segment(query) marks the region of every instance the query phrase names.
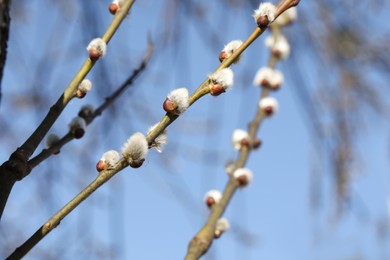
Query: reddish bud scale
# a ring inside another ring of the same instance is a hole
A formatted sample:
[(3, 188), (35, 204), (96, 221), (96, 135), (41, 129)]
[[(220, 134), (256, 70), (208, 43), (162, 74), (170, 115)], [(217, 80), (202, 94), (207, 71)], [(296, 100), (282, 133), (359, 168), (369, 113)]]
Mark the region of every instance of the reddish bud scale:
[(221, 86), (223, 85), (217, 84), (212, 84), (209, 86), (210, 92), (210, 94), (213, 96), (217, 96), (225, 92), (225, 89)]
[(261, 145), (262, 143), (260, 139), (256, 138), (253, 142), (252, 146), (254, 149), (258, 149)]
[(261, 140), (257, 138), (255, 139), (251, 142), (249, 139), (250, 138), (245, 138), (241, 140), (240, 143), (242, 147), (250, 147), (250, 145), (253, 149), (257, 149), (259, 148), (261, 144)]
[(146, 159), (142, 159), (137, 161), (132, 161), (129, 165), (133, 168), (137, 168), (141, 167), (143, 163), (145, 160)]
[(177, 105), (168, 98), (167, 97), (163, 104), (163, 109), (167, 112), (171, 113), (175, 111), (177, 107)]
[(249, 182), (248, 177), (246, 175), (242, 175), (236, 178), (236, 179), (238, 182), (240, 186), (246, 186)]
[(272, 50), (272, 55), (278, 59), (281, 59), (282, 55), (282, 53), (278, 50)]
[(76, 93), (76, 97), (81, 99), (82, 98), (86, 96), (86, 93), (81, 91), (81, 90), (78, 89)]
[(266, 115), (269, 116), (273, 114), (274, 110), (272, 106), (266, 106), (263, 110)]
[(267, 28), (269, 24), (269, 20), (267, 16), (266, 15), (264, 16), (260, 16), (257, 20), (257, 25), (262, 29), (263, 29)]
[(269, 87), (270, 84), (268, 80), (267, 79), (263, 79), (260, 83), (262, 87)]
[(221, 231), (217, 230), (214, 232), (214, 238), (217, 239), (221, 237), (222, 233)]
[(244, 147), (249, 147), (250, 143), (249, 138), (243, 138), (240, 142), (240, 143), (243, 147), (246, 146)]
[(109, 6), (109, 12), (113, 15), (117, 14), (116, 13), (119, 9), (119, 8), (118, 4), (114, 3), (111, 3)]
[(206, 205), (209, 207), (210, 207), (216, 203), (214, 199), (215, 198), (209, 197), (207, 197), (205, 203), (206, 201)]
[(102, 160), (98, 160), (100, 161), (96, 164), (96, 169), (99, 173), (100, 172), (106, 169), (106, 165)]
[(96, 49), (93, 48), (89, 50), (89, 56), (92, 61), (96, 61), (101, 57), (101, 53)]
[(221, 51), (219, 57), (219, 59), (221, 63), (227, 58), (228, 58), (228, 54), (224, 51)]

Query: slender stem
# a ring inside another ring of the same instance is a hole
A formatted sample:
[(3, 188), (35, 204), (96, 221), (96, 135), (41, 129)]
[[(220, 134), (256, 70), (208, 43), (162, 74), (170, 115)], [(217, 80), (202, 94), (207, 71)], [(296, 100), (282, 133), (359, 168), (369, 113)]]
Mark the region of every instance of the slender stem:
[[(105, 99), (104, 103), (97, 108), (96, 109), (91, 117), (86, 119), (87, 126), (88, 125), (93, 122), (95, 118), (99, 116), (120, 97), (128, 87), (132, 85), (135, 79), (145, 70), (153, 52), (154, 46), (150, 40), (148, 47), (144, 57), (140, 65), (133, 72), (119, 87), (115, 92)], [(28, 165), (32, 169), (38, 165), (43, 161), (48, 158), (54, 153), (62, 148), (66, 144), (74, 139), (73, 134), (68, 133), (63, 137), (51, 147), (43, 150), (37, 155), (28, 161)]]
[(7, 54), (7, 48), (9, 36), (9, 30), (11, 21), (10, 14), (10, 9), (12, 2), (12, 0), (1, 0), (0, 3), (0, 36), (1, 34), (0, 41), (0, 103), (1, 101), (2, 94), (1, 89), (3, 74), (3, 72), (5, 65)]
[[(15, 182), (23, 179), (31, 171), (31, 167), (28, 164), (28, 160), (34, 152), (52, 126), (58, 118), (68, 103), (73, 98), (78, 86), (92, 68), (95, 62), (91, 61), (88, 57), (85, 62), (54, 105), (50, 109), (44, 119), (28, 139), (18, 148), (11, 155), (8, 161), (4, 162), (0, 167), (0, 218), (1, 218), (9, 196)], [(117, 29), (128, 13), (135, 0), (128, 0), (122, 6), (113, 19), (103, 36), (103, 40), (107, 42), (110, 40)]]
[(82, 202), (101, 186), (114, 176), (114, 175), (120, 171), (124, 168), (128, 166), (127, 160), (121, 159), (114, 169), (104, 171), (100, 172), (97, 178), (92, 182), (82, 191), (48, 220), (27, 240), (12, 253), (7, 259), (20, 259), (23, 257), (49, 233), (60, 224), (61, 219), (62, 220)]
[[(128, 166), (128, 162), (122, 158), (113, 170), (102, 171), (97, 178), (80, 193), (60, 210), (43, 225), (26, 241), (11, 254), (8, 259), (17, 259), (23, 256), (27, 253), (53, 229), (59, 224), (61, 220), (65, 217), (83, 201), (87, 198), (97, 189), (118, 172)], [(159, 134), (174, 121), (178, 118), (178, 116), (167, 113), (156, 127), (148, 134), (147, 138), (148, 144), (152, 143)], [(242, 53), (262, 32), (261, 28), (256, 28), (250, 36), (245, 42), (242, 47), (238, 49), (236, 55), (231, 57), (219, 66), (215, 71), (230, 66), (236, 57)], [(195, 92), (191, 95), (193, 103), (204, 95), (208, 93), (208, 88), (206, 93), (204, 86), (208, 80), (201, 84)]]
[[(256, 27), (249, 37), (243, 43), (230, 57), (223, 62), (215, 69), (213, 73), (214, 73), (230, 66), (235, 60), (239, 56), (245, 51), (247, 47), (259, 37), (264, 31), (260, 27)], [(148, 133), (147, 139), (149, 144), (172, 123), (180, 116), (167, 113), (159, 123), (152, 131)], [(209, 85), (210, 81), (208, 78), (190, 95), (189, 100), (190, 106), (205, 95), (209, 93)]]
[[(95, 64), (90, 58), (87, 58), (83, 65), (63, 93), (54, 106), (52, 106), (48, 113), (42, 122), (30, 137), (26, 141), (20, 148), (20, 149), (24, 151), (28, 158), (29, 158), (36, 149), (43, 139), (51, 127), (57, 119), (70, 100), (73, 98), (78, 86)], [(127, 15), (135, 0), (128, 0), (114, 17), (111, 23), (102, 37), (102, 38), (107, 44), (113, 36), (116, 31), (119, 27), (121, 23)]]
[[(74, 209), (83, 201), (87, 198), (96, 190), (105, 183), (117, 173), (128, 166), (128, 162), (122, 158), (115, 167), (114, 169), (102, 171), (97, 178), (73, 199), (61, 209), (43, 225), (24, 243), (13, 252), (7, 259), (18, 259), (22, 257), (27, 253), (52, 230)], [(220, 218), (238, 187), (238, 183), (235, 179), (231, 177), (225, 188), (221, 201), (213, 207), (208, 220), (206, 224), (190, 243), (187, 255), (185, 259), (197, 259), (207, 251), (212, 242), (216, 221)], [(238, 56), (255, 40), (265, 31), (257, 27), (253, 32), (235, 53), (221, 64), (214, 72), (229, 67)], [(156, 137), (174, 121), (180, 116), (167, 113), (153, 130), (146, 137), (149, 144), (153, 142)], [(207, 88), (209, 80), (207, 78), (194, 92), (190, 97), (190, 106), (210, 91)], [(241, 150), (239, 158), (236, 163), (236, 168), (241, 167), (245, 164), (249, 156), (249, 149), (245, 148)], [(257, 113), (259, 114), (256, 118), (260, 123), (264, 117), (261, 111)], [(254, 138), (258, 129), (250, 131)], [(106, 36), (107, 42), (111, 37)], [(251, 127), (257, 127), (255, 125)]]
[[(189, 245), (185, 260), (194, 260), (198, 259), (207, 252), (213, 242), (216, 223), (222, 216), (235, 192), (240, 186), (231, 173), (229, 179), (225, 187), (221, 200), (216, 204), (212, 208), (208, 218), (204, 225), (191, 241)], [(257, 105), (257, 111), (253, 120), (248, 124), (248, 133), (250, 137), (250, 140), (254, 140), (257, 135), (260, 126), (266, 116), (262, 110)], [(249, 157), (251, 149), (247, 146), (242, 147), (234, 164), (235, 169), (244, 167)], [(278, 59), (271, 53), (268, 63), (268, 67), (275, 68)], [(260, 98), (268, 97), (270, 89), (266, 88), (262, 88)], [(273, 31), (274, 34), (280, 34), (279, 28), (275, 28)]]

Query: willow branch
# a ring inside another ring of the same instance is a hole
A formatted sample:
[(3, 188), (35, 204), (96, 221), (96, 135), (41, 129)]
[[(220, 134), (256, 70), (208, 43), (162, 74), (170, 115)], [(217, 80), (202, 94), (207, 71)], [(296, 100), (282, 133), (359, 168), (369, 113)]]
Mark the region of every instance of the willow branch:
[[(194, 260), (198, 259), (207, 252), (213, 242), (216, 224), (223, 214), (230, 202), (235, 192), (240, 186), (238, 181), (234, 178), (233, 174), (229, 174), (229, 179), (225, 187), (221, 200), (212, 206), (209, 216), (206, 222), (199, 232), (194, 237), (189, 244), (188, 250), (184, 260)], [(261, 124), (266, 116), (263, 110), (257, 105), (257, 111), (253, 120), (248, 125), (249, 140), (255, 140)], [(239, 152), (238, 157), (234, 163), (234, 170), (240, 168), (244, 168), (249, 158), (252, 148), (249, 146), (243, 146)], [(269, 61), (267, 66), (273, 69), (275, 66), (278, 59), (271, 53)], [(268, 96), (270, 90), (267, 88), (262, 88), (260, 96), (260, 99)], [(279, 33), (279, 29), (276, 26), (273, 31), (275, 36)]]
[[(80, 83), (94, 66), (95, 62), (88, 58), (87, 59), (58, 100), (51, 108), (43, 120), (30, 137), (18, 148), (12, 153), (8, 161), (4, 162), (0, 167), (0, 219), (3, 212), (10, 193), (15, 182), (23, 179), (31, 170), (31, 168), (28, 164), (28, 160), (41, 142), (49, 130), (58, 118), (68, 103), (74, 96)], [(127, 15), (135, 0), (127, 0), (114, 17), (111, 23), (102, 37), (105, 42), (108, 43), (118, 28), (121, 23)]]
[(74, 198), (62, 208), (39, 228), (33, 235), (20, 246), (10, 255), (6, 259), (20, 259), (23, 257), (49, 233), (60, 224), (61, 219), (62, 220), (74, 209), (83, 201), (91, 195), (96, 190), (110, 179), (117, 173), (123, 169), (128, 166), (127, 160), (123, 159), (118, 162), (115, 168), (108, 170), (100, 172), (97, 178), (82, 191)]
[[(86, 120), (87, 125), (89, 125), (118, 99), (133, 83), (146, 68), (154, 49), (154, 44), (149, 39), (148, 47), (143, 59), (141, 63), (133, 72), (119, 87), (116, 91), (109, 96), (105, 98), (105, 100), (99, 107), (95, 109), (91, 117), (87, 117)], [(43, 150), (37, 155), (28, 161), (28, 163), (31, 169), (35, 167), (48, 158), (57, 151), (58, 151), (66, 144), (74, 139), (73, 133), (68, 133), (49, 148)]]
[[(129, 166), (129, 162), (126, 159), (122, 158), (113, 169), (101, 171), (98, 177), (73, 199), (61, 209), (35, 232), (34, 234), (12, 253), (7, 259), (15, 259), (22, 257), (28, 252), (52, 230), (57, 227), (61, 220), (65, 218), (72, 211), (83, 201), (89, 197), (96, 190), (114, 176), (118, 172)], [(209, 222), (212, 224), (204, 226), (206, 231), (201, 231), (201, 233), (205, 233), (205, 238), (210, 232), (214, 233), (214, 224), (211, 223), (218, 218), (223, 212), (238, 186), (237, 181), (231, 178), (225, 189), (224, 194), (219, 206), (213, 207), (220, 210), (212, 210)], [(216, 72), (231, 65), (236, 58), (243, 53), (245, 49), (263, 33), (265, 29), (261, 29), (260, 27), (256, 27), (252, 33), (242, 45), (227, 59), (213, 71)], [(165, 130), (165, 129), (180, 116), (167, 113), (153, 130), (146, 137), (149, 144), (151, 144), (161, 132)], [(208, 84), (210, 79), (206, 79), (190, 96), (190, 106), (209, 92)], [(240, 159), (236, 162), (236, 168), (240, 167), (241, 164), (244, 165), (249, 155), (249, 150), (243, 149), (240, 155)], [(261, 121), (264, 115), (260, 115), (259, 120)], [(192, 252), (190, 244), (189, 252)]]
[[(34, 132), (20, 148), (24, 151), (27, 157), (29, 158), (43, 139), (49, 130), (56, 120), (68, 103), (74, 96), (79, 84), (85, 77), (93, 67), (95, 63), (88, 57), (85, 62), (76, 75), (69, 84), (59, 99), (54, 106), (52, 106), (49, 112), (45, 118), (39, 126)], [(124, 3), (124, 4), (114, 17), (111, 23), (101, 38), (108, 44), (112, 37), (119, 27), (121, 23), (127, 15), (135, 0), (130, 0)]]
[[(87, 198), (102, 185), (110, 179), (117, 173), (128, 166), (130, 165), (125, 159), (121, 159), (114, 169), (102, 171), (97, 178), (73, 199), (61, 209), (35, 232), (34, 234), (12, 253), (8, 258), (11, 259), (24, 256), (26, 254), (53, 229), (72, 211), (83, 201)], [(228, 59), (219, 66), (215, 71), (217, 71), (230, 66), (233, 62), (256, 38), (260, 36), (263, 31), (257, 27), (254, 31), (236, 52)], [(179, 117), (178, 116), (167, 113), (156, 127), (147, 135), (147, 141), (151, 144), (158, 135), (175, 120)], [(209, 92), (207, 85), (208, 79), (200, 85), (190, 97), (190, 103), (192, 104)]]
[[(228, 67), (244, 52), (246, 48), (256, 40), (267, 28), (256, 27), (252, 33), (238, 49), (227, 59), (222, 62), (219, 67), (216, 68), (213, 73), (214, 73)], [(180, 116), (167, 113), (164, 117), (154, 129), (148, 134), (147, 139), (150, 145), (154, 139), (172, 123)], [(209, 93), (209, 89), (208, 86), (210, 82), (210, 79), (206, 79), (190, 96), (189, 101), (190, 106), (198, 100), (205, 95)], [(300, 0), (284, 0), (277, 8), (275, 15), (275, 19), (288, 9), (299, 4)]]
[[(258, 27), (256, 27), (249, 37), (243, 43), (230, 57), (223, 62), (215, 69), (213, 73), (214, 73), (230, 66), (235, 60), (238, 57), (245, 51), (247, 47), (255, 41), (265, 30)], [(167, 113), (155, 128), (150, 132), (146, 138), (150, 145), (154, 140), (154, 139), (179, 117), (178, 115), (174, 115), (170, 113)], [(208, 77), (191, 95), (189, 98), (189, 107), (205, 95), (209, 93), (209, 88), (210, 80)]]

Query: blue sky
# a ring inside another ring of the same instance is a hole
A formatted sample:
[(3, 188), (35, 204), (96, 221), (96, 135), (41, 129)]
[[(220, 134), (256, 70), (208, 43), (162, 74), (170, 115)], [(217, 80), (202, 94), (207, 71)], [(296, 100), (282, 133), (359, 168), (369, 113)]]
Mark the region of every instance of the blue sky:
[[(378, 221), (383, 220), (388, 226), (387, 198), (389, 194), (388, 161), (388, 125), (384, 122), (372, 122), (356, 144), (363, 157), (356, 165), (358, 171), (352, 186), (352, 206), (339, 221), (333, 221), (332, 214), (335, 204), (329, 166), (323, 163), (322, 156), (310, 132), (304, 108), (296, 97), (296, 88), (288, 71), (293, 66), (299, 65), (287, 60), (276, 66), (285, 73), (285, 84), (274, 96), (279, 100), (280, 108), (279, 113), (262, 124), (259, 135), (263, 142), (261, 149), (252, 153), (247, 166), (255, 173), (253, 184), (247, 188), (237, 191), (224, 216), (231, 220), (232, 229), (214, 242), (211, 249), (203, 259), (385, 259), (390, 257), (389, 238), (379, 240), (377, 236)], [(125, 169), (73, 212), (28, 255), (25, 259), (41, 259), (42, 255), (49, 259), (97, 259), (183, 259), (189, 241), (205, 222), (208, 211), (202, 202), (204, 194), (210, 189), (222, 189), (228, 179), (223, 167), (227, 160), (237, 158), (230, 141), (231, 132), (237, 128), (245, 128), (254, 115), (260, 90), (252, 85), (252, 79), (258, 68), (267, 64), (268, 54), (261, 36), (246, 52), (241, 63), (232, 67), (235, 74), (235, 84), (232, 90), (218, 97), (205, 96), (168, 128), (168, 145), (162, 154), (151, 150), (143, 167), (139, 169)], [(86, 136), (65, 146), (59, 156), (55, 156), (35, 169), (31, 175), (15, 186), (2, 219), (1, 235), (6, 242), (0, 253), (2, 258), (32, 234), (54, 213), (96, 177), (95, 165), (104, 151), (119, 148), (134, 131), (145, 131), (163, 117), (162, 103), (170, 90), (186, 86), (191, 92), (218, 66), (219, 45), (196, 28), (205, 27), (217, 29), (222, 45), (234, 39), (245, 39), (254, 28), (251, 8), (227, 14), (220, 12), (221, 1), (212, 4), (206, 15), (207, 22), (201, 23), (190, 19), (186, 22), (172, 22), (180, 44), (173, 48), (171, 42), (163, 45), (164, 25), (170, 20), (162, 15), (162, 2), (137, 1), (132, 11), (110, 43), (107, 56), (97, 64), (88, 77), (95, 83), (92, 92), (85, 99), (72, 101), (52, 129), (59, 134), (65, 134), (67, 125), (81, 106), (87, 103), (100, 104), (109, 93), (119, 85), (138, 64), (146, 47), (147, 32), (155, 39), (156, 50), (147, 71), (107, 114), (99, 118), (88, 128)], [(103, 34), (112, 16), (106, 11), (109, 1), (98, 2), (95, 15), (100, 22), (95, 26), (83, 27), (83, 11), (77, 3), (69, 5), (67, 10), (41, 4), (46, 1), (25, 2), (26, 9), (18, 9), (19, 3), (14, 4), (8, 61), (3, 82), (3, 98), (0, 110), (1, 121), (8, 131), (1, 138), (4, 147), (0, 150), (0, 159), (6, 160), (10, 152), (23, 142), (32, 131), (81, 65), (87, 55), (85, 48), (91, 38)], [(320, 176), (322, 200), (318, 211), (310, 209), (310, 183), (313, 172)], [(26, 101), (16, 102), (27, 93), (36, 93), (43, 96), (40, 107), (35, 107)], [(311, 62), (315, 63), (308, 53), (302, 51), (309, 75)], [(96, 29), (98, 35), (91, 36), (84, 28)], [(103, 77), (107, 77), (110, 84), (101, 84)], [(47, 41), (54, 41), (53, 47), (47, 49)], [(44, 53), (49, 53), (46, 60), (39, 62)], [(295, 26), (291, 26), (289, 35), (294, 36)], [(102, 74), (105, 65), (110, 75)]]

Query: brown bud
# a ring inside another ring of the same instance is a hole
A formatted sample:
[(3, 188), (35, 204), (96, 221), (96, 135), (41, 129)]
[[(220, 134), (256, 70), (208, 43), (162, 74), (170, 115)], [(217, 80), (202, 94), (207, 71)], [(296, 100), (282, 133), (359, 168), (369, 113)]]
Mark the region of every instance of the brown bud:
[(260, 83), (262, 87), (269, 87), (270, 84), (268, 80), (267, 79), (263, 79)]
[(103, 162), (105, 161), (100, 160), (99, 161), (96, 165), (96, 169), (99, 173), (100, 172), (107, 169), (107, 165)]
[(263, 110), (264, 112), (267, 116), (271, 116), (273, 114), (274, 110), (272, 106), (266, 106), (266, 108), (265, 106)]
[(221, 63), (226, 59), (228, 58), (228, 54), (224, 51), (221, 51), (219, 57), (219, 59)]
[(257, 19), (257, 23), (258, 25), (261, 29), (265, 29), (269, 24), (269, 20), (267, 16), (261, 16)]
[(222, 85), (218, 84), (211, 84), (209, 87), (210, 91), (210, 94), (213, 96), (217, 96), (225, 92), (225, 90)]
[(132, 161), (129, 165), (133, 168), (139, 168), (141, 165), (142, 167), (142, 165), (145, 160), (146, 159), (141, 159), (137, 161)]
[(213, 198), (209, 196), (205, 199), (207, 200), (205, 201), (207, 206), (210, 207), (216, 203), (214, 199), (215, 198)]
[(117, 14), (116, 13), (119, 9), (120, 8), (118, 4), (114, 3), (111, 3), (109, 6), (109, 12), (113, 15)]
[(240, 142), (241, 146), (244, 146), (249, 147), (250, 142), (248, 138), (243, 138)]
[(222, 233), (220, 230), (216, 230), (214, 233), (214, 238), (217, 239), (221, 237)]
[(261, 143), (262, 143), (260, 139), (256, 138), (255, 139), (253, 142), (252, 146), (254, 149), (258, 149), (261, 145)]
[(244, 186), (248, 185), (249, 181), (247, 176), (245, 175), (241, 175), (235, 179), (238, 181), (238, 182), (240, 186)]
[(177, 105), (168, 98), (167, 97), (163, 104), (163, 109), (167, 112), (172, 113), (176, 110), (177, 106)]
[(85, 133), (85, 130), (82, 128), (77, 128), (73, 130), (73, 136), (77, 139), (78, 139), (82, 138)]
[(89, 56), (92, 61), (97, 61), (101, 56), (101, 52), (94, 48), (91, 48), (89, 51)]
[(81, 90), (78, 89), (76, 93), (76, 97), (81, 99), (81, 98), (85, 97), (86, 93), (81, 91)]
[(282, 55), (282, 53), (278, 50), (272, 50), (272, 55), (278, 59), (280, 59)]

